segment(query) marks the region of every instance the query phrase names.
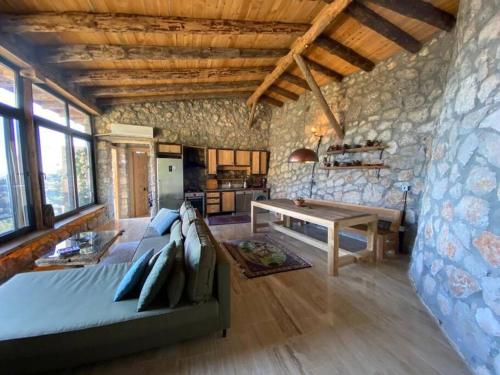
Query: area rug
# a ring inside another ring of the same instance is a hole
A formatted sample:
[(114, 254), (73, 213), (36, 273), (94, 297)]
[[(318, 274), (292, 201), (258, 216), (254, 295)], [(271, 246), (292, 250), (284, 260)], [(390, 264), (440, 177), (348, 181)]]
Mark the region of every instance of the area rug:
[(253, 278), (272, 274), (311, 267), (311, 265), (293, 252), (284, 248), (282, 244), (278, 243), (267, 235), (250, 239), (227, 241), (222, 243), (243, 270), (243, 274), (249, 278)]
[(252, 220), (251, 219), (249, 215), (243, 214), (245, 215), (229, 215), (215, 216), (211, 216), (208, 218), (209, 224), (213, 226), (218, 225), (239, 224), (244, 223), (248, 223)]

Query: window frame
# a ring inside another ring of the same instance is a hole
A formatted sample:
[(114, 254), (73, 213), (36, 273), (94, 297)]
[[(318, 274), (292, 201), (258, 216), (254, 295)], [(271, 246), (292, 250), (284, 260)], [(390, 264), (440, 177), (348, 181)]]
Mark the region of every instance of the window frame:
[[(22, 235), (26, 234), (34, 230), (35, 226), (34, 219), (34, 212), (31, 188), (30, 189), (31, 177), (28, 162), (27, 140), (25, 134), (24, 103), (23, 99), (24, 95), (23, 84), (22, 79), (19, 73), (21, 69), (0, 56), (0, 63), (13, 70), (15, 75), (16, 107), (12, 107), (0, 102), (0, 116), (10, 119), (15, 119), (19, 125), (19, 133), (20, 137), (19, 142), (21, 150), (22, 161), (25, 180), (25, 190), (27, 206), (27, 217), (29, 224), (25, 227), (13, 230), (0, 235), (0, 243), (4, 243)], [(11, 169), (12, 165), (7, 167)], [(13, 220), (17, 221), (18, 217)], [(10, 133), (11, 129), (7, 131)]]
[[(44, 127), (64, 134), (68, 140), (68, 146), (70, 150), (71, 175), (75, 207), (74, 209), (54, 217), (56, 221), (62, 220), (68, 217), (76, 214), (96, 204), (97, 200), (96, 166), (95, 155), (95, 147), (93, 135), (93, 119), (89, 113), (74, 103), (69, 103), (69, 101), (43, 84), (37, 84), (33, 84), (59, 99), (64, 101), (65, 105), (65, 115), (66, 125), (60, 124), (35, 115), (33, 115), (36, 130), (35, 134), (37, 147), (38, 165), (40, 177), (40, 186), (43, 205), (47, 204), (46, 198), (44, 173), (42, 163), (42, 153), (40, 139), (40, 127)], [(79, 201), (77, 183), (77, 175), (75, 161), (75, 153), (73, 141), (74, 138), (79, 138), (89, 142), (92, 151), (90, 154), (90, 166), (92, 173), (92, 179), (93, 199), (91, 203), (81, 206), (79, 205)], [(88, 115), (90, 119), (91, 134), (79, 131), (70, 127), (70, 123), (69, 104), (71, 106)]]

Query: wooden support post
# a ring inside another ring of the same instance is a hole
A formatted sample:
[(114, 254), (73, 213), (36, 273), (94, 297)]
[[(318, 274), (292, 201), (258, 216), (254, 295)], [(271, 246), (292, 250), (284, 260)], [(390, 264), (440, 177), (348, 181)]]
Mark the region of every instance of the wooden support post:
[(247, 125), (248, 128), (252, 128), (255, 115), (257, 105), (257, 101), (253, 103), (251, 109)]
[(339, 262), (339, 228), (338, 223), (333, 223), (333, 226), (328, 228), (328, 274), (331, 276), (338, 276)]
[(336, 134), (340, 138), (344, 137), (343, 130), (336, 119), (326, 101), (320, 89), (302, 56), (298, 55), (295, 55), (294, 58), (297, 64), (302, 72), (312, 91), (315, 96), (319, 102), (320, 106), (327, 117)]
[(23, 85), (23, 97), (24, 119), (24, 126), (26, 139), (28, 162), (29, 182), (31, 190), (32, 203), (34, 214), (34, 223), (36, 229), (43, 229), (42, 201), (41, 188), (39, 177), (38, 159), (35, 132), (35, 126), (33, 116), (32, 93), (32, 82), (26, 78), (22, 79)]

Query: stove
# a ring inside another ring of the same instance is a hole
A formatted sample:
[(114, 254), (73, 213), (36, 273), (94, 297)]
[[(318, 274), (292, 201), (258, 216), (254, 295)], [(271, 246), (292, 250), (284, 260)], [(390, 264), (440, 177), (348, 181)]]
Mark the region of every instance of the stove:
[(188, 191), (184, 193), (184, 198), (185, 200), (190, 202), (194, 208), (198, 209), (203, 218), (205, 215), (205, 193), (200, 191), (196, 192), (192, 191)]

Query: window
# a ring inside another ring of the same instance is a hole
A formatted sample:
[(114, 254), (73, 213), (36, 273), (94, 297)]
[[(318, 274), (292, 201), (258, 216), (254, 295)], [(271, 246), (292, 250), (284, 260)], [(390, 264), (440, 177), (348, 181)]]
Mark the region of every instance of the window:
[(35, 85), (32, 86), (33, 98), (33, 111), (34, 115), (58, 124), (66, 126), (67, 122), (66, 105), (64, 101), (51, 94), (45, 90)]
[(17, 119), (0, 115), (0, 237), (19, 231), (29, 226), (28, 205), (26, 190), (24, 169), (20, 135), (20, 126)]
[(0, 103), (4, 104), (11, 107), (17, 107), (16, 73), (14, 70), (1, 63), (0, 64)]
[(76, 212), (81, 208), (93, 204), (95, 200), (93, 159), (92, 155), (93, 147), (91, 132), (91, 123), (90, 116), (86, 113), (39, 86), (33, 85), (34, 102), (33, 106), (38, 133), (39, 156), (43, 178), (43, 203), (52, 205), (56, 217), (62, 217)]
[(73, 140), (73, 145), (75, 157), (75, 165), (77, 185), (78, 202), (80, 206), (88, 205), (94, 202), (93, 183), (92, 163), (91, 156), (92, 149), (89, 141), (75, 137)]
[(83, 112), (77, 109), (70, 105), (69, 106), (69, 111), (70, 127), (75, 130), (89, 134), (91, 134), (90, 116)]

